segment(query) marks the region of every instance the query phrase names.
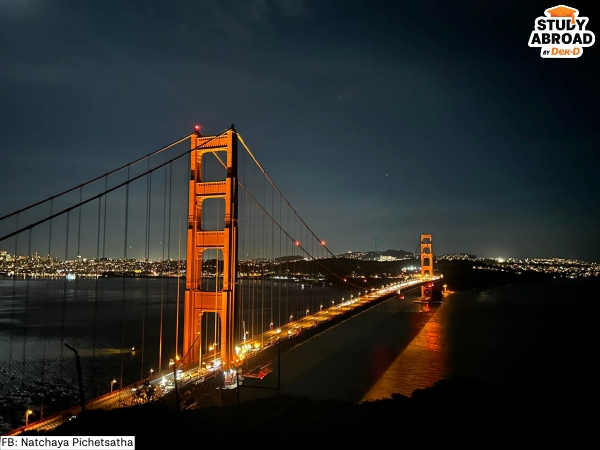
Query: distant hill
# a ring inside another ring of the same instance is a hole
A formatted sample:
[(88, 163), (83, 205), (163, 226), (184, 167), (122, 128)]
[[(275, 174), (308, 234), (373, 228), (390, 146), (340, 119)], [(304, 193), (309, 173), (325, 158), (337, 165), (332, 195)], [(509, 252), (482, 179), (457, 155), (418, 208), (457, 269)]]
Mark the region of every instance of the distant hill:
[(275, 258), (275, 261), (280, 262), (286, 262), (300, 261), (304, 259), (304, 256), (292, 255), (294, 256), (284, 256)]
[(379, 260), (381, 256), (385, 256), (400, 259), (407, 259), (414, 258), (414, 253), (403, 250), (388, 249), (384, 251), (350, 252), (338, 255), (338, 257), (354, 259), (361, 260)]

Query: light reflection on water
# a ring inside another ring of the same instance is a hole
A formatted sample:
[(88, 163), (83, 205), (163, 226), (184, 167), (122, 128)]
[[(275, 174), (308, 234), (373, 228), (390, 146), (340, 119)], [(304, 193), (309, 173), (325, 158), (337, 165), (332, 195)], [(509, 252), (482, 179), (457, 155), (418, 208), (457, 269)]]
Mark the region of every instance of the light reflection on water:
[(363, 397), (361, 401), (370, 401), (385, 398), (389, 398), (392, 394), (397, 393), (410, 396), (414, 390), (429, 386), (446, 376), (445, 360), (446, 356), (446, 345), (441, 334), (442, 330), (439, 314), (434, 314), (404, 351), (397, 357), (391, 365)]
[[(443, 378), (468, 378), (489, 383), (512, 393), (565, 393), (595, 384), (597, 377), (595, 366), (597, 315), (591, 312), (600, 291), (600, 279), (584, 279), (499, 287), (489, 289), (458, 292), (451, 295), (441, 307), (413, 304), (414, 298), (407, 295), (405, 301), (394, 298), (384, 302), (287, 352), (282, 357), (283, 394), (303, 395), (319, 400), (328, 398), (356, 402), (388, 397), (394, 393), (410, 396), (414, 390), (430, 387)], [(271, 373), (264, 379), (273, 386), (277, 381)], [(264, 393), (248, 392), (247, 399), (253, 398)]]

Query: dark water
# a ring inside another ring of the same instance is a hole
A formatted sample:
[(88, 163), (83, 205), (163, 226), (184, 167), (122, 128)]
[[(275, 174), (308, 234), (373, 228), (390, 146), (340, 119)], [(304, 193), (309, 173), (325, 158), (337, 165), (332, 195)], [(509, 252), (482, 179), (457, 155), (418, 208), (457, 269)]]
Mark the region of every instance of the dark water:
[[(596, 305), (600, 289), (600, 279), (586, 279), (509, 286), (453, 293), (441, 307), (429, 307), (413, 303), (414, 297), (407, 295), (404, 300), (391, 299), (321, 334), (283, 354), (281, 366), (283, 393), (307, 396), (316, 399), (334, 398), (354, 402), (388, 397), (393, 393), (409, 395), (416, 389), (429, 387), (442, 378), (467, 377), (488, 382), (514, 393), (522, 391), (552, 393), (580, 391), (597, 379), (595, 356)], [(267, 391), (250, 388), (243, 390), (245, 399), (269, 395)], [(262, 385), (276, 385), (276, 370), (261, 381)], [(257, 380), (248, 380), (247, 385), (257, 384)]]
[[(440, 379), (464, 376), (490, 382), (512, 391), (518, 390), (553, 392), (580, 390), (597, 380), (595, 323), (600, 279), (587, 279), (510, 286), (453, 293), (440, 308), (413, 303), (412, 295), (386, 301), (314, 337), (283, 354), (281, 367), (283, 394), (305, 395), (315, 399), (334, 398), (355, 402), (386, 397), (396, 392), (409, 395), (416, 389), (431, 386)], [(154, 279), (54, 280), (0, 280), (0, 400), (0, 412), (12, 426), (18, 426), (24, 410), (31, 407), (36, 411), (42, 400), (31, 392), (61, 391), (43, 398), (46, 414), (77, 403), (74, 356), (61, 345), (66, 341), (81, 353), (86, 396), (94, 396), (108, 392), (112, 378), (127, 384), (144, 378), (149, 370), (158, 368), (161, 302), (163, 323), (163, 356), (175, 355), (177, 279)], [(281, 281), (265, 283), (243, 281), (243, 306), (238, 308), (238, 337), (245, 330), (252, 334), (275, 321), (275, 326), (303, 313), (349, 294), (329, 287)], [(276, 386), (276, 370), (263, 380), (245, 379), (244, 385)], [(248, 388), (241, 391), (244, 399), (271, 395), (272, 391)], [(206, 344), (214, 330), (208, 322)], [(257, 313), (248, 314), (253, 303)], [(179, 290), (183, 299), (184, 285)], [(181, 335), (178, 342), (181, 354)]]
[[(68, 280), (60, 279), (16, 279), (4, 277), (0, 281), (0, 382), (9, 385), (5, 378), (22, 380), (72, 376), (74, 364), (72, 352), (63, 345), (67, 343), (79, 351), (84, 369), (90, 372), (84, 381), (95, 386), (96, 392), (104, 393), (110, 385), (106, 381), (115, 378), (124, 385), (147, 376), (150, 371), (159, 369), (159, 353), (162, 345), (162, 366), (166, 366), (170, 357), (174, 358), (176, 341), (179, 355), (185, 355), (186, 350), (182, 348), (183, 303), (185, 283), (182, 279), (178, 290), (177, 280), (172, 278), (112, 278)], [(349, 296), (353, 291), (339, 291), (333, 287), (307, 282), (241, 280), (238, 285), (239, 300), (236, 309), (236, 336), (239, 341), (244, 332), (251, 336), (269, 328), (271, 323), (275, 327), (306, 314), (306, 310), (314, 312), (325, 302), (338, 301), (344, 296)], [(210, 344), (218, 341), (215, 331), (217, 327), (216, 314), (204, 314), (204, 353)], [(206, 280), (204, 288), (208, 291), (214, 289), (214, 280)], [(179, 322), (177, 318), (177, 301), (179, 293)], [(177, 339), (175, 330), (178, 323), (180, 332)], [(103, 381), (90, 381), (92, 377)]]

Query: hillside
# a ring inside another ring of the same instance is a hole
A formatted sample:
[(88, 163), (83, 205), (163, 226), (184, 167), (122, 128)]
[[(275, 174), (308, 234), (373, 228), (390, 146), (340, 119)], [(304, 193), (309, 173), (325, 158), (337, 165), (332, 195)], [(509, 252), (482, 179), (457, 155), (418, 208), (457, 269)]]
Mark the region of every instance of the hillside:
[(219, 444), (226, 447), (233, 445), (253, 448), (274, 445), (297, 448), (297, 440), (311, 447), (324, 444), (347, 445), (368, 444), (371, 449), (373, 444), (410, 443), (428, 446), (434, 443), (447, 444), (479, 443), (487, 446), (500, 440), (513, 443), (533, 439), (538, 443), (551, 442), (558, 438), (568, 437), (570, 446), (574, 446), (594, 429), (591, 425), (591, 416), (583, 411), (579, 404), (583, 399), (581, 392), (565, 396), (554, 394), (537, 398), (503, 392), (491, 386), (468, 380), (439, 381), (433, 388), (415, 391), (411, 397), (396, 395), (391, 399), (365, 403), (359, 405), (335, 401), (313, 401), (309, 399), (284, 396), (252, 401), (229, 407), (212, 407), (190, 411), (178, 411), (164, 405), (153, 404), (112, 411), (90, 411), (46, 434), (31, 432), (25, 434), (32, 436), (68, 436), (79, 435), (104, 436), (109, 435), (136, 436), (136, 449), (156, 448), (157, 441), (171, 449), (197, 442), (205, 444)]

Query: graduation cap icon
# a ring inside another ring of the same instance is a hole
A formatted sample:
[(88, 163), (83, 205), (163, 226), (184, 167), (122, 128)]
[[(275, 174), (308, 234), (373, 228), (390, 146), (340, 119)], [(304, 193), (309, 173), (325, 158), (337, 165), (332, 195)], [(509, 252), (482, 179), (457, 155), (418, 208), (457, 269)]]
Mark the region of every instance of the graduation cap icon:
[(551, 17), (571, 17), (571, 23), (575, 25), (575, 15), (578, 14), (578, 10), (564, 5), (560, 5), (555, 7), (548, 9), (544, 12)]

